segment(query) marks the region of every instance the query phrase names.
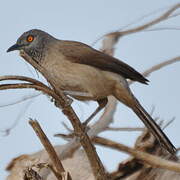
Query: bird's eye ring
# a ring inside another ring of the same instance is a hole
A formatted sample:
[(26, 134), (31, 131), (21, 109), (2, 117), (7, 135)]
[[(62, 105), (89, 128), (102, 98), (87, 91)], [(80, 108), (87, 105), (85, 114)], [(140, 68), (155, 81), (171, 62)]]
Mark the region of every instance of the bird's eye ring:
[(34, 36), (30, 35), (28, 37), (27, 35), (27, 40), (28, 42), (32, 42), (34, 40)]

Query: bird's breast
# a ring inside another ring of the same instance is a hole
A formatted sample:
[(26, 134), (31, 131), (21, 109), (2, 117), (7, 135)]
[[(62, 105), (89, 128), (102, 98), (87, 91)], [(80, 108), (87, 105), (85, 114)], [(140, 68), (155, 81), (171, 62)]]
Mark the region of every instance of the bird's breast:
[[(53, 78), (57, 85), (61, 90), (70, 91), (81, 92), (85, 92), (90, 95), (87, 97), (83, 96), (78, 98), (76, 95), (75, 99), (76, 98), (80, 100), (91, 100), (89, 99), (95, 100), (103, 98), (108, 96), (111, 95), (114, 88), (115, 82), (118, 79), (111, 75), (115, 74), (114, 73), (106, 72), (88, 65), (73, 63), (65, 59), (67, 58), (62, 55), (58, 56), (54, 55), (55, 56), (51, 56), (51, 59), (47, 56), (43, 62), (42, 65), (48, 72), (51, 77), (52, 78)], [(113, 77), (112, 79), (111, 76)]]

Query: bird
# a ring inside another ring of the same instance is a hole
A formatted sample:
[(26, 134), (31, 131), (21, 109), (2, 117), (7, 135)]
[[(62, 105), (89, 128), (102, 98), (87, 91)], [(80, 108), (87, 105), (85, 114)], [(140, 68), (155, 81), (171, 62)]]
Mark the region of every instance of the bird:
[(18, 50), (22, 50), (37, 63), (44, 68), (57, 84), (57, 89), (74, 98), (81, 101), (95, 101), (99, 104), (97, 108), (85, 122), (87, 124), (99, 111), (105, 107), (108, 101), (108, 96), (114, 96), (119, 101), (128, 107), (140, 118), (147, 128), (159, 142), (169, 153), (174, 155), (176, 153), (176, 149), (166, 135), (156, 123), (154, 120), (139, 102), (130, 89), (127, 80), (137, 81), (144, 84), (148, 84), (148, 80), (143, 75), (127, 64), (116, 58), (95, 49), (81, 42), (65, 40), (59, 40), (46, 32), (38, 29), (33, 29), (23, 33), (18, 39), (16, 43), (7, 50), (7, 52)]

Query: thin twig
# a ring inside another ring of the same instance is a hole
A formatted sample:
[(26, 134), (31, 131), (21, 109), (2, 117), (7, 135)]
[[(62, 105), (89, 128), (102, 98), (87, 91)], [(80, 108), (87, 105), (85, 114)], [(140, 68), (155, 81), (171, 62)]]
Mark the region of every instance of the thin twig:
[[(113, 131), (130, 131), (128, 132), (133, 131), (143, 131), (147, 128), (139, 127), (108, 127), (104, 130)], [(173, 122), (175, 118), (173, 117), (171, 120), (166, 123), (162, 129), (164, 129), (168, 126)], [(161, 126), (162, 124), (162, 122), (157, 123)], [(157, 121), (157, 118), (154, 120)], [(67, 137), (68, 139), (68, 136)]]
[(25, 114), (29, 107), (32, 102), (32, 100), (28, 102), (27, 102), (23, 107), (17, 116), (12, 125), (8, 128), (4, 130), (0, 130), (6, 134), (3, 136), (8, 136), (9, 135), (11, 130), (15, 128), (23, 115)]
[(158, 27), (156, 28), (148, 29), (141, 31), (144, 32), (156, 31), (160, 31), (165, 30), (165, 31), (168, 30), (177, 30), (175, 31), (180, 30), (180, 27)]
[(74, 134), (67, 134), (57, 133), (59, 134), (54, 134), (54, 137), (60, 137), (67, 141), (68, 141), (73, 138), (74, 138)]
[(69, 128), (67, 124), (64, 122), (62, 122), (62, 124), (68, 132), (73, 133), (73, 130)]
[(31, 119), (29, 122), (29, 123), (34, 130), (37, 135), (39, 138), (44, 147), (48, 154), (52, 162), (52, 163), (56, 170), (56, 174), (55, 174), (58, 179), (59, 180), (63, 180), (62, 175), (65, 171), (63, 166), (61, 162), (59, 157), (57, 155), (52, 145), (43, 131), (40, 126), (38, 122)]
[[(138, 22), (146, 17), (150, 16), (153, 13), (150, 13), (141, 17), (138, 19), (126, 25), (119, 30), (114, 32), (107, 33), (104, 35), (95, 40), (92, 44), (92, 46), (98, 42), (96, 41), (102, 40), (100, 39), (105, 38), (109, 36), (113, 39), (116, 39), (116, 42), (120, 37), (134, 33), (138, 33), (139, 32), (144, 31), (150, 27), (161, 22), (180, 15), (180, 13), (171, 14), (175, 11), (179, 8), (180, 8), (180, 3), (177, 4), (176, 4), (167, 11), (157, 18), (147, 23), (137, 27), (130, 29), (122, 31), (122, 29), (126, 28), (131, 25)], [(175, 30), (173, 27), (173, 29), (169, 28), (169, 30)], [(160, 29), (163, 30), (165, 29)], [(157, 11), (159, 11), (158, 9)], [(150, 29), (149, 31), (151, 31)]]
[(178, 57), (173, 58), (158, 64), (153, 66), (147, 70), (142, 73), (145, 77), (148, 77), (151, 73), (160, 69), (168, 65), (175, 63), (179, 61), (180, 63), (180, 56), (176, 56)]
[[(177, 56), (177, 57), (170, 59), (155, 65), (143, 72), (142, 75), (145, 77), (147, 77), (152, 73), (158, 70), (159, 70), (164, 67), (172, 64), (178, 62), (180, 62), (180, 56)], [(129, 86), (130, 85), (135, 82), (130, 80), (127, 82), (129, 82)]]
[(21, 97), (21, 99), (16, 100), (13, 102), (8, 103), (4, 104), (2, 104), (1, 103), (0, 108), (4, 107), (18, 104), (23, 102), (34, 98), (40, 96), (38, 95), (42, 95), (42, 93), (38, 93), (36, 94), (28, 95)]
[(28, 77), (24, 76), (10, 75), (6, 75), (4, 76), (0, 76), (0, 81), (5, 81), (12, 80), (23, 81), (32, 83), (38, 85), (43, 86), (45, 85), (41, 82), (35, 79)]
[(174, 123), (175, 117), (173, 117), (173, 118), (166, 122), (166, 124), (161, 128), (163, 129), (167, 128), (170, 124), (172, 124), (173, 121)]
[(137, 150), (129, 147), (122, 144), (120, 144), (111, 140), (100, 137), (97, 137), (93, 139), (95, 143), (105, 146), (111, 147), (112, 148), (129, 154), (133, 156), (140, 161), (141, 161), (156, 168), (161, 168), (177, 172), (180, 172), (180, 164), (175, 162), (163, 159), (157, 156), (152, 155), (148, 153)]
[(121, 36), (128, 35), (132, 33), (136, 33), (146, 29), (165, 20), (167, 20), (170, 15), (179, 8), (180, 8), (180, 3), (179, 3), (175, 5), (167, 11), (157, 18), (147, 23), (142, 25), (128, 30), (117, 32), (109, 33), (109, 35), (114, 35), (112, 34), (116, 35), (116, 38), (119, 38)]
[(140, 17), (125, 25), (118, 30), (120, 31), (127, 28), (128, 27), (133, 25), (137, 23), (138, 23), (146, 18), (156, 14), (157, 13), (158, 13), (166, 9), (169, 9), (170, 7), (169, 5), (168, 7), (160, 8), (152, 11)]
[(56, 99), (56, 98), (60, 98), (48, 87), (47, 88), (44, 84), (44, 87), (38, 85), (26, 83), (18, 83), (16, 84), (6, 84), (0, 85), (0, 90), (16, 89), (25, 89), (30, 88), (41, 91), (44, 93), (49, 94), (47, 95), (51, 96)]
[(145, 129), (146, 128), (136, 127), (107, 127), (106, 130), (111, 131), (130, 131), (128, 132), (133, 131), (144, 131)]

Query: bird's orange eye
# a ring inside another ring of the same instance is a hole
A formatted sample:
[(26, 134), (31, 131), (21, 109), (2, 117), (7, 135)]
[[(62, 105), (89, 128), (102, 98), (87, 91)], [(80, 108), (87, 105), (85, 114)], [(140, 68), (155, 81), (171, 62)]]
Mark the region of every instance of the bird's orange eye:
[(30, 35), (27, 37), (27, 41), (30, 42), (32, 42), (34, 40), (34, 36)]

